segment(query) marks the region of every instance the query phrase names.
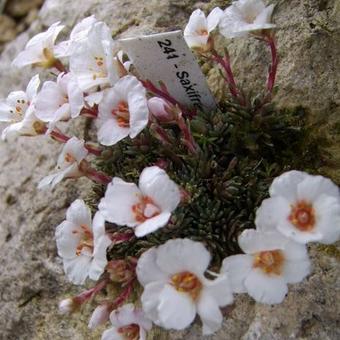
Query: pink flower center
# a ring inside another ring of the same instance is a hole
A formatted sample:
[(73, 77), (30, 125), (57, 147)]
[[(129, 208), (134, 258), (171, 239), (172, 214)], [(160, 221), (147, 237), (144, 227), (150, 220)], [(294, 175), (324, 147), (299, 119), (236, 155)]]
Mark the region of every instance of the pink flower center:
[(197, 276), (190, 272), (185, 271), (185, 272), (178, 273), (172, 276), (170, 284), (174, 287), (177, 291), (182, 292), (189, 294), (194, 302), (198, 298), (201, 292), (203, 286), (201, 282), (197, 277)]
[(120, 333), (124, 339), (125, 340), (138, 340), (139, 338), (139, 329), (140, 329), (139, 325), (135, 324), (132, 324), (127, 326), (119, 328), (118, 329), (118, 333)]
[(208, 36), (209, 34), (208, 30), (204, 28), (200, 29), (199, 29), (195, 32), (200, 36)]
[(130, 125), (130, 114), (127, 102), (125, 101), (120, 101), (118, 104), (117, 108), (113, 109), (112, 111), (112, 115), (116, 118), (117, 122), (120, 127), (128, 128)]
[(143, 196), (140, 201), (140, 202), (132, 206), (132, 210), (135, 216), (136, 221), (140, 223), (142, 223), (147, 220), (160, 214), (161, 210), (154, 202), (151, 198), (147, 196)]
[(281, 250), (273, 250), (271, 251), (263, 251), (256, 254), (255, 254), (253, 263), (253, 267), (255, 268), (259, 268), (266, 274), (274, 274), (279, 275), (282, 273), (284, 261), (284, 256)]
[(307, 232), (313, 230), (315, 226), (316, 221), (314, 208), (313, 208), (312, 204), (309, 203), (305, 201), (300, 201), (291, 207), (291, 212), (288, 218), (291, 223), (299, 230), (303, 232)]

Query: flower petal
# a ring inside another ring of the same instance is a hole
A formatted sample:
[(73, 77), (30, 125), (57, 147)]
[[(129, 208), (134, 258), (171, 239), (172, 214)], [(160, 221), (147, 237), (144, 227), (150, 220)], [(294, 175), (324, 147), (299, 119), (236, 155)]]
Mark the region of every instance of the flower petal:
[(58, 255), (63, 258), (71, 259), (75, 257), (77, 248), (81, 235), (81, 231), (78, 225), (74, 225), (74, 224), (68, 221), (64, 221), (57, 226), (55, 234), (56, 242), (57, 243)]
[(163, 326), (159, 319), (158, 310), (158, 306), (160, 302), (160, 294), (161, 294), (164, 287), (164, 283), (162, 282), (154, 282), (147, 284), (144, 288), (144, 290), (141, 296), (141, 299), (143, 310), (146, 314), (147, 317), (151, 319), (154, 323), (162, 327), (164, 327)]
[(82, 254), (72, 259), (64, 259), (63, 264), (64, 262), (64, 270), (69, 280), (73, 283), (79, 285), (84, 284), (88, 274), (89, 267), (92, 259), (92, 257), (84, 254)]
[(288, 288), (286, 283), (282, 276), (274, 276), (266, 275), (259, 269), (253, 269), (249, 274), (244, 282), (244, 283), (249, 295), (254, 298), (257, 302), (269, 304), (274, 304), (281, 303), (288, 291)]
[(257, 230), (264, 231), (275, 231), (276, 227), (279, 222), (283, 220), (287, 220), (290, 214), (291, 210), (290, 204), (284, 197), (280, 196), (274, 196), (276, 197), (271, 197), (262, 201), (261, 206), (257, 209), (255, 223)]
[(222, 265), (221, 272), (227, 273), (230, 281), (231, 287), (233, 292), (238, 293), (243, 293), (247, 291), (244, 285), (244, 282), (247, 276), (252, 269), (253, 256), (247, 255), (234, 255), (228, 257), (224, 259)]
[(224, 12), (219, 7), (215, 7), (209, 14), (207, 18), (207, 25), (208, 31), (209, 33), (215, 29), (217, 27)]
[(294, 171), (289, 171), (284, 173), (278, 177), (275, 178), (271, 185), (269, 189), (270, 196), (282, 196), (290, 202), (295, 202), (297, 198), (297, 185), (310, 176), (307, 173), (293, 170)]
[(316, 228), (318, 232), (322, 234), (322, 238), (318, 241), (325, 244), (335, 243), (340, 237), (340, 200), (336, 197), (323, 194), (314, 202), (314, 208), (316, 212), (317, 217), (317, 221)]
[(129, 135), (129, 128), (119, 126), (116, 119), (113, 118), (109, 119), (102, 119), (99, 115), (97, 122), (98, 131), (97, 134), (98, 140), (100, 144), (108, 146), (116, 144), (116, 143), (125, 138)]
[(117, 177), (116, 176), (108, 186), (106, 190), (105, 196), (101, 200), (99, 206), (99, 210), (107, 221), (118, 224), (119, 225), (136, 226), (138, 223), (133, 212), (132, 207), (140, 202), (141, 193), (137, 186), (133, 183), (128, 183)]
[(231, 286), (228, 273), (222, 273), (212, 280), (204, 278), (200, 278), (204, 286), (204, 292), (214, 298), (218, 306), (222, 307), (232, 303), (233, 302), (233, 298)]
[(81, 226), (82, 225), (86, 226), (91, 229), (92, 229), (91, 216), (91, 211), (84, 201), (80, 199), (76, 199), (71, 205), (68, 209), (66, 215), (66, 219), (77, 226)]
[(287, 238), (283, 236), (279, 233), (275, 231), (265, 232), (252, 229), (247, 229), (242, 232), (238, 239), (239, 245), (244, 252), (248, 254), (252, 254), (256, 253), (260, 251), (270, 250), (283, 249), (287, 241)]
[(102, 335), (101, 340), (125, 340), (125, 336), (124, 338), (118, 331), (117, 328), (113, 327), (110, 328), (104, 331)]
[(198, 302), (197, 307), (197, 311), (202, 321), (203, 325), (203, 335), (208, 335), (212, 334), (218, 330), (221, 326), (223, 319), (223, 317), (217, 302), (211, 295), (204, 291), (203, 291)]
[(178, 292), (177, 290), (170, 285), (166, 284), (161, 292), (159, 296), (158, 313), (159, 319), (161, 324), (163, 328), (168, 329), (182, 330), (190, 325), (193, 321), (196, 315), (196, 307), (188, 294)]
[(157, 248), (151, 248), (142, 254), (138, 260), (136, 271), (137, 277), (139, 282), (144, 286), (152, 282), (157, 281), (164, 282), (169, 278), (158, 265), (156, 261), (157, 257)]
[(322, 176), (312, 176), (310, 175), (303, 180), (303, 181), (298, 184), (297, 190), (298, 200), (305, 200), (309, 202), (314, 202), (320, 195), (324, 194), (335, 197), (339, 199), (340, 195), (338, 186), (334, 184), (331, 180)]
[(164, 244), (158, 247), (157, 252), (157, 264), (161, 269), (167, 273), (172, 274), (188, 271), (195, 274), (199, 277), (205, 272), (211, 260), (211, 256), (209, 252), (202, 243), (193, 241), (189, 239), (176, 239), (168, 241)]
[(176, 208), (180, 201), (180, 192), (178, 187), (176, 183), (171, 180), (164, 170), (156, 166), (151, 166), (153, 167), (148, 167), (143, 170), (140, 176), (139, 183), (139, 187), (142, 192), (144, 196), (148, 196), (152, 198), (155, 203), (160, 207), (162, 211), (171, 212)]
[(310, 273), (311, 269), (311, 263), (309, 259), (308, 258), (305, 260), (285, 261), (283, 271), (283, 276), (286, 282), (289, 283), (296, 283), (300, 282)]
[(148, 219), (144, 222), (140, 224), (136, 227), (134, 231), (136, 236), (138, 237), (142, 237), (155, 231), (165, 226), (168, 222), (172, 214), (168, 212), (164, 212), (154, 217)]
[(107, 248), (111, 245), (112, 241), (110, 239), (107, 235), (104, 235), (94, 240), (94, 243), (93, 260), (91, 263), (89, 270), (89, 275), (90, 279), (95, 280), (95, 281), (99, 279), (102, 273), (103, 273), (108, 261), (107, 260)]

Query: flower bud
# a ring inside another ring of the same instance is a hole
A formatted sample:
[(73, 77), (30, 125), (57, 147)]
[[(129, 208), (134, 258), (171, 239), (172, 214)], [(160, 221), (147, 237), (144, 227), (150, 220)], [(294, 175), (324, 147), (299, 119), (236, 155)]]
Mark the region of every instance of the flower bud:
[(107, 270), (110, 275), (110, 277), (111, 281), (119, 283), (125, 283), (129, 281), (134, 277), (135, 273), (135, 269), (134, 265), (129, 262), (131, 261), (123, 260), (113, 260), (115, 261), (110, 261), (107, 266)]
[(98, 326), (103, 324), (107, 322), (109, 319), (110, 314), (112, 309), (109, 304), (105, 303), (96, 307), (92, 314), (88, 324), (88, 327), (93, 330), (94, 329)]
[(165, 100), (159, 97), (153, 97), (148, 100), (148, 107), (150, 112), (158, 121), (163, 122), (169, 122), (174, 120), (174, 116), (170, 104)]
[(59, 307), (59, 312), (62, 314), (69, 314), (73, 312), (76, 308), (76, 304), (73, 299), (69, 298), (68, 298), (59, 302), (58, 309)]

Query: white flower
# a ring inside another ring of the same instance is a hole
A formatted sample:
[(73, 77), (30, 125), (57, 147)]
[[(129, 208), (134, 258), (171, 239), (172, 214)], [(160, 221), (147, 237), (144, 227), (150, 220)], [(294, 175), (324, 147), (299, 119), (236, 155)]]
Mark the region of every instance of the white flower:
[(123, 306), (119, 308), (111, 313), (110, 318), (113, 327), (104, 331), (101, 340), (146, 340), (146, 331), (148, 331), (152, 328), (152, 324), (150, 320), (146, 318), (142, 310), (137, 308), (131, 303)]
[(30, 81), (27, 86), (26, 91), (17, 91), (11, 92), (5, 100), (0, 103), (0, 121), (5, 122), (10, 122), (11, 124), (2, 131), (2, 139), (5, 140), (21, 135), (30, 136), (34, 136), (45, 133), (46, 129), (45, 124), (36, 117), (34, 113), (35, 111), (35, 103), (37, 91), (40, 84), (39, 75), (35, 75)]
[(104, 269), (107, 263), (106, 252), (107, 247), (112, 243), (109, 238), (105, 233), (105, 221), (98, 212), (94, 217), (93, 221), (91, 221), (91, 211), (82, 200), (78, 199), (71, 204), (66, 213), (66, 220), (57, 226), (55, 235), (57, 244), (58, 254), (62, 258), (65, 272), (69, 280), (75, 284), (83, 284), (88, 276), (93, 280), (98, 280)]
[(43, 121), (51, 123), (52, 128), (56, 122), (63, 120), (63, 121), (78, 117), (84, 105), (84, 100), (83, 93), (78, 86), (76, 81), (71, 73), (60, 73), (56, 82), (50, 81), (46, 81), (43, 85), (41, 90), (37, 96), (35, 105), (36, 111), (36, 116)]
[(10, 123), (18, 122), (22, 120), (27, 110), (28, 110), (35, 99), (40, 83), (39, 75), (37, 74), (31, 79), (27, 86), (26, 91), (15, 91), (10, 93), (6, 99), (0, 102), (0, 122), (12, 122)]
[(257, 301), (263, 303), (272, 304), (281, 303), (288, 291), (287, 283), (296, 283), (301, 281), (310, 273), (310, 262), (305, 245), (299, 244), (274, 231), (272, 232), (264, 232), (256, 230), (245, 230), (239, 237), (239, 245), (246, 254), (227, 257), (223, 262), (221, 271), (227, 273), (231, 281), (233, 291), (237, 293), (242, 293), (246, 292)]
[(108, 186), (106, 190), (105, 197), (100, 200), (99, 209), (106, 220), (119, 225), (133, 227), (137, 237), (141, 237), (154, 231), (166, 225), (170, 218), (172, 211), (176, 208), (180, 201), (180, 191), (178, 187), (168, 176), (165, 171), (156, 166), (152, 166), (144, 169), (140, 176), (138, 188), (136, 184), (126, 182), (116, 176)]
[(187, 43), (189, 47), (194, 48), (209, 49), (208, 43), (210, 33), (216, 28), (219, 23), (220, 19), (223, 14), (223, 12), (220, 8), (216, 7), (210, 13), (207, 18), (205, 15), (200, 9), (195, 10), (191, 15), (188, 23), (184, 30), (184, 38)]
[(89, 33), (93, 26), (97, 21), (94, 15), (82, 19), (82, 21), (75, 25), (70, 34), (70, 39), (62, 42), (55, 46), (55, 54), (58, 58), (61, 57), (68, 57), (74, 53), (78, 45), (82, 42), (87, 39)]
[(211, 334), (220, 328), (223, 317), (219, 307), (232, 303), (233, 299), (228, 278), (225, 274), (219, 275), (212, 281), (203, 276), (211, 260), (211, 256), (202, 243), (192, 241), (188, 239), (177, 239), (168, 241), (157, 248), (152, 248), (147, 251), (139, 258), (136, 271), (139, 282), (145, 287), (141, 297), (143, 309), (147, 316), (156, 324), (163, 328), (181, 330), (191, 325), (198, 312), (203, 324), (203, 335)]
[(54, 44), (56, 39), (60, 32), (64, 27), (63, 25), (59, 25), (59, 22), (52, 24), (46, 32), (40, 33), (31, 38), (26, 45), (24, 51), (20, 52), (17, 57), (13, 60), (12, 65), (17, 67), (21, 67), (32, 64), (36, 66), (40, 66), (45, 68), (49, 68), (54, 66), (56, 59), (54, 53)]
[(1, 136), (2, 140), (8, 140), (15, 137), (20, 136), (35, 136), (45, 134), (47, 129), (45, 123), (38, 119), (34, 114), (33, 110), (28, 109), (25, 114), (22, 121), (10, 125), (3, 130)]
[(50, 186), (53, 187), (65, 178), (75, 178), (83, 176), (83, 173), (80, 168), (81, 163), (85, 158), (87, 156), (88, 152), (84, 145), (84, 141), (79, 139), (75, 137), (73, 137), (66, 142), (58, 159), (57, 168), (59, 171), (42, 179), (37, 187), (40, 189)]
[(76, 78), (80, 88), (84, 91), (95, 90), (99, 87), (103, 88), (108, 86), (112, 86), (119, 78), (119, 65), (113, 55), (114, 45), (109, 28), (102, 22), (96, 22), (91, 28), (86, 39), (80, 43), (70, 57), (70, 69)]
[(273, 182), (269, 190), (271, 197), (263, 201), (257, 212), (255, 224), (263, 230), (271, 230), (276, 229), (284, 235), (300, 243), (305, 243), (316, 241), (327, 244), (335, 242), (340, 238), (340, 199), (339, 188), (331, 180), (321, 176), (313, 176), (303, 172), (297, 171), (289, 171), (276, 178)]
[(232, 5), (225, 9), (224, 13), (220, 20), (219, 26), (219, 30), (221, 34), (228, 38), (239, 37), (247, 36), (251, 32), (273, 28), (276, 26), (270, 23), (271, 17), (274, 7), (274, 5), (270, 5), (266, 7), (262, 0), (240, 0), (232, 2)]
[(124, 138), (128, 136), (132, 138), (136, 137), (146, 126), (148, 122), (149, 111), (148, 109), (145, 89), (136, 77), (128, 75), (122, 78), (110, 89), (105, 92), (104, 97), (100, 103), (98, 113), (97, 125), (98, 129), (98, 141), (104, 145), (112, 145)]

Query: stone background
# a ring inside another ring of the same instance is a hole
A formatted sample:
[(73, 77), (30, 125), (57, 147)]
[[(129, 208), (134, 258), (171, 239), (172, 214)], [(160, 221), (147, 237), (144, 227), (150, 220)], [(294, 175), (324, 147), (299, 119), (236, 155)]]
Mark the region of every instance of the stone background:
[[(88, 314), (84, 313), (67, 318), (59, 315), (57, 311), (57, 302), (68, 294), (79, 292), (78, 288), (67, 283), (64, 276), (53, 238), (55, 226), (64, 218), (65, 210), (73, 200), (84, 194), (90, 183), (86, 180), (64, 182), (53, 191), (37, 191), (36, 186), (38, 181), (52, 169), (61, 146), (42, 137), (32, 139), (22, 138), (13, 143), (0, 143), (0, 320), (0, 340), (98, 339), (100, 332), (90, 333), (87, 329)], [(304, 106), (310, 113), (311, 120), (318, 122), (321, 132), (326, 131), (333, 142), (329, 150), (334, 154), (332, 167), (319, 169), (339, 180), (340, 153), (335, 151), (339, 143), (339, 113), (340, 93), (339, 88), (340, 54), (340, 2), (336, 0), (282, 0), (273, 2), (277, 4), (274, 19), (278, 26), (277, 38), (281, 63), (279, 67), (277, 82), (279, 90), (275, 99), (279, 105), (287, 107)], [(256, 305), (248, 296), (238, 296), (234, 305), (228, 308), (222, 329), (216, 335), (206, 338), (211, 340), (258, 339), (264, 340), (279, 339), (340, 339), (339, 322), (340, 309), (339, 294), (339, 250), (335, 247), (328, 248), (312, 246), (310, 252), (313, 263), (313, 273), (300, 284), (292, 286), (283, 304), (276, 306)], [(155, 0), (143, 1), (121, 0), (46, 0), (29, 29), (6, 45), (0, 59), (0, 97), (5, 97), (11, 90), (23, 88), (35, 71), (28, 68), (18, 72), (9, 68), (10, 62), (31, 36), (43, 30), (59, 19), (70, 28), (83, 17), (94, 14), (109, 25), (115, 33), (125, 36), (183, 28), (192, 10), (198, 7), (207, 9), (216, 4), (224, 7), (227, 1), (199, 2), (187, 0)], [(248, 88), (262, 88), (264, 81), (264, 71), (269, 60), (268, 51), (259, 43), (249, 40), (239, 40), (231, 43), (229, 47), (239, 83)], [(199, 324), (186, 331), (171, 333), (170, 339), (202, 339)], [(80, 138), (84, 130), (81, 122), (72, 128)], [(156, 335), (155, 340), (162, 338)]]

